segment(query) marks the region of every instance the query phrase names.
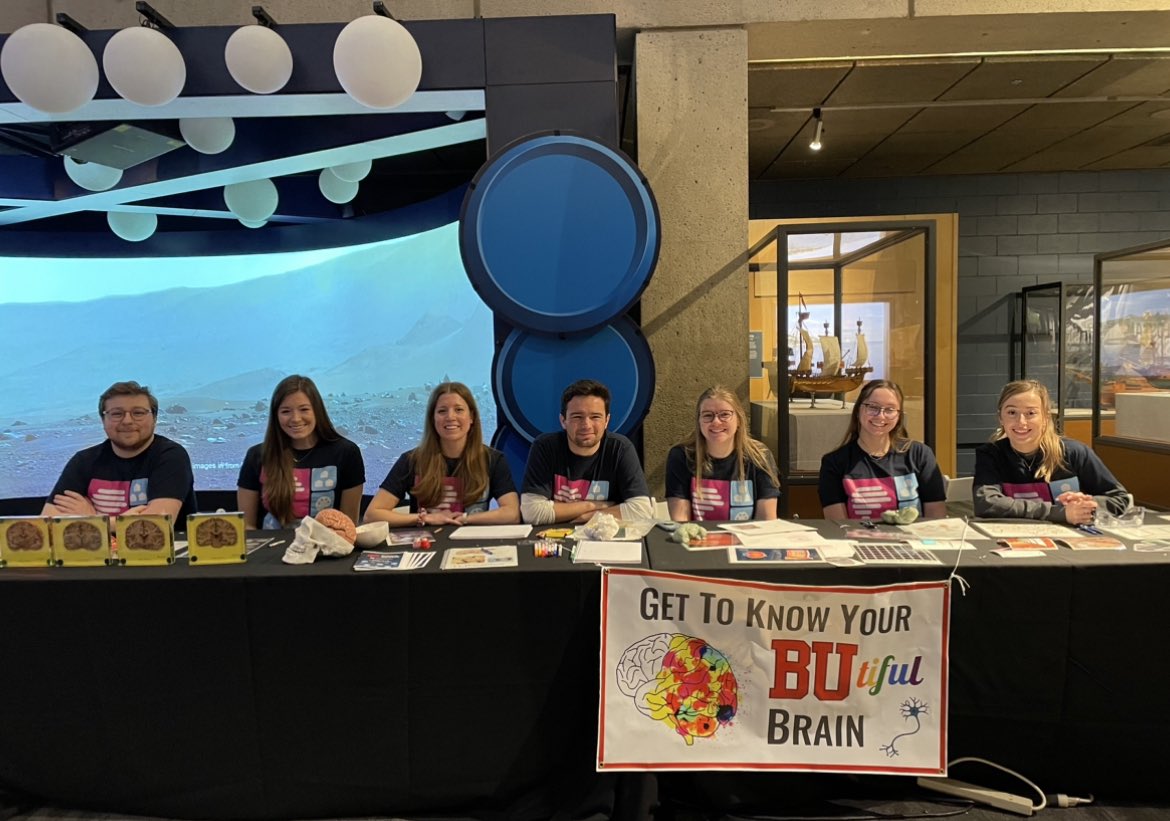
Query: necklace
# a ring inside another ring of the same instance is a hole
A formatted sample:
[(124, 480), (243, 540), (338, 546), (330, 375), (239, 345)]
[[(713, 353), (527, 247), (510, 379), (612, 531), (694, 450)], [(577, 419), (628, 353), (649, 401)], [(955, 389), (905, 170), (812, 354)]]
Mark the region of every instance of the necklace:
[(880, 446), (874, 449), (869, 448), (858, 439), (858, 446), (872, 458), (876, 459), (880, 459), (888, 454), (890, 447), (890, 442), (887, 440)]
[(305, 459), (315, 450), (316, 444), (307, 450), (297, 455), (298, 451), (292, 449), (294, 465), (300, 464)]

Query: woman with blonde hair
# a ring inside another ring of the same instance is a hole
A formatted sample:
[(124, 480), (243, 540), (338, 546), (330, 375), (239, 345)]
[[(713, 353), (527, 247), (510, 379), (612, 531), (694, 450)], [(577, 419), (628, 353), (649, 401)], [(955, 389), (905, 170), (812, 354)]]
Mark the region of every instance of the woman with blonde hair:
[(357, 522), (365, 477), (363, 457), (357, 445), (339, 434), (330, 420), (319, 391), (310, 378), (293, 374), (277, 384), (270, 401), (267, 427), (263, 443), (249, 448), (241, 467), (238, 479), (237, 503), (244, 516), (246, 529), (277, 529), (293, 527), (305, 516), (315, 515), (325, 508), (336, 508)]
[(841, 446), (822, 457), (818, 489), (825, 519), (879, 519), (884, 511), (915, 507), (925, 517), (942, 517), (946, 515), (944, 480), (932, 450), (926, 444), (911, 439), (904, 422), (902, 389), (895, 383), (885, 379), (866, 382), (854, 404), (848, 428)]
[(974, 509), (977, 516), (987, 518), (1030, 518), (1077, 525), (1092, 523), (1099, 506), (1114, 514), (1124, 513), (1132, 503), (1132, 498), (1091, 449), (1077, 441), (1061, 437), (1052, 421), (1049, 393), (1044, 385), (1034, 380), (1017, 380), (1004, 385), (997, 404), (998, 426), (990, 441), (977, 448), (974, 481)]
[(666, 468), (666, 486), (668, 510), (674, 521), (737, 521), (777, 518), (777, 500), (780, 494), (777, 470), (773, 457), (764, 444), (750, 437), (745, 412), (736, 395), (722, 386), (714, 386), (703, 392), (696, 403), (695, 429), (668, 453)]
[[(519, 496), (502, 452), (484, 445), (477, 406), (472, 392), (461, 382), (444, 382), (435, 387), (428, 400), (422, 440), (418, 447), (403, 454), (391, 469), (365, 513), (365, 522), (387, 521), (391, 526), (461, 524), (507, 524), (520, 522)], [(410, 513), (396, 513), (395, 509), (403, 499), (408, 500)], [(497, 509), (488, 509), (491, 499), (498, 503)]]

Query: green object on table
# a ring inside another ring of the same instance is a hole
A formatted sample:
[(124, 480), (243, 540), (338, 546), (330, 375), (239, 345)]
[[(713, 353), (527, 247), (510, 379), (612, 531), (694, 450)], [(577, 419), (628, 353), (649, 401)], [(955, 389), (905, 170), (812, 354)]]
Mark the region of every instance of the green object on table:
[(918, 511), (916, 507), (906, 507), (895, 510), (887, 510), (882, 513), (882, 522), (889, 524), (905, 525), (912, 523), (918, 519), (919, 515)]
[(700, 541), (706, 537), (707, 533), (706, 529), (699, 525), (692, 523), (686, 523), (677, 528), (671, 536), (672, 540), (681, 543), (688, 543)]

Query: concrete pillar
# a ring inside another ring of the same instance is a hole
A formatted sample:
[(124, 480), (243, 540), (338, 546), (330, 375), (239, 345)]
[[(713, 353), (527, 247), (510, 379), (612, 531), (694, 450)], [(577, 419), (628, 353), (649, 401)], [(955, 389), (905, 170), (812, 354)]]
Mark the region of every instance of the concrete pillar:
[(694, 426), (694, 402), (701, 391), (714, 384), (723, 384), (739, 394), (746, 407), (748, 384), (748, 284), (746, 268), (748, 209), (747, 122), (747, 32), (741, 28), (641, 32), (635, 37), (638, 164), (649, 180), (659, 206), (664, 234), (658, 268), (642, 299), (642, 324), (654, 354), (657, 373), (656, 395), (644, 429), (644, 461), (651, 492), (662, 499), (666, 452)]

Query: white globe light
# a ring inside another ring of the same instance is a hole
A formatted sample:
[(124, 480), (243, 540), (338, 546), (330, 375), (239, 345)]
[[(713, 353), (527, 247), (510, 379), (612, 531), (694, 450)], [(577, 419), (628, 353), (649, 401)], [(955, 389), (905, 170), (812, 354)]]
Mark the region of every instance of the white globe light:
[(372, 168), (372, 160), (364, 160), (333, 166), (329, 169), (333, 174), (341, 180), (348, 182), (358, 182), (366, 177), (370, 172)]
[(91, 101), (95, 94), (98, 82), (97, 62), (89, 48), (77, 35), (59, 26), (46, 23), (36, 23), (24, 26), (11, 34), (0, 51), (0, 71), (9, 89), (20, 101), (33, 108), (46, 113), (64, 113), (74, 110)]
[(329, 168), (321, 170), (319, 177), (319, 188), (326, 199), (337, 204), (343, 204), (352, 201), (359, 190), (359, 183), (355, 181), (347, 181), (336, 176)]
[(290, 79), (293, 67), (292, 54), (287, 44), (280, 35), (271, 29), (260, 25), (247, 25), (236, 30), (226, 42), (224, 57), (229, 73), (240, 86), (253, 93), (268, 94), (280, 90)]
[(422, 70), (421, 56), (417, 44), (406, 28), (394, 20), (376, 15), (368, 15), (353, 20), (342, 29), (335, 42), (333, 60), (336, 75), (344, 90), (357, 101), (371, 108), (383, 109), (396, 107), (408, 99), (418, 87)]
[(110, 228), (116, 235), (125, 240), (135, 242), (144, 240), (152, 236), (157, 228), (157, 215), (153, 213), (125, 212), (108, 212), (107, 218)]
[(233, 142), (235, 135), (234, 121), (229, 117), (208, 117), (206, 118), (183, 118), (179, 120), (180, 133), (188, 145), (196, 151), (205, 154), (218, 154), (227, 149)]
[(241, 220), (264, 221), (270, 218), (275, 212), (278, 202), (278, 194), (275, 184), (269, 179), (262, 179), (228, 185), (224, 187), (224, 197), (227, 208)]
[(170, 39), (155, 29), (144, 27), (134, 27), (120, 30), (109, 40), (103, 53), (102, 63), (107, 80), (121, 97), (144, 106), (158, 106), (171, 102), (180, 94), (185, 83), (186, 69), (182, 54)]
[(108, 190), (118, 184), (123, 174), (122, 170), (90, 162), (81, 163), (68, 156), (64, 156), (64, 168), (67, 175), (76, 185), (87, 190), (96, 192)]
[(239, 222), (246, 227), (253, 229), (260, 228), (267, 224), (267, 220), (250, 220), (238, 218)]

